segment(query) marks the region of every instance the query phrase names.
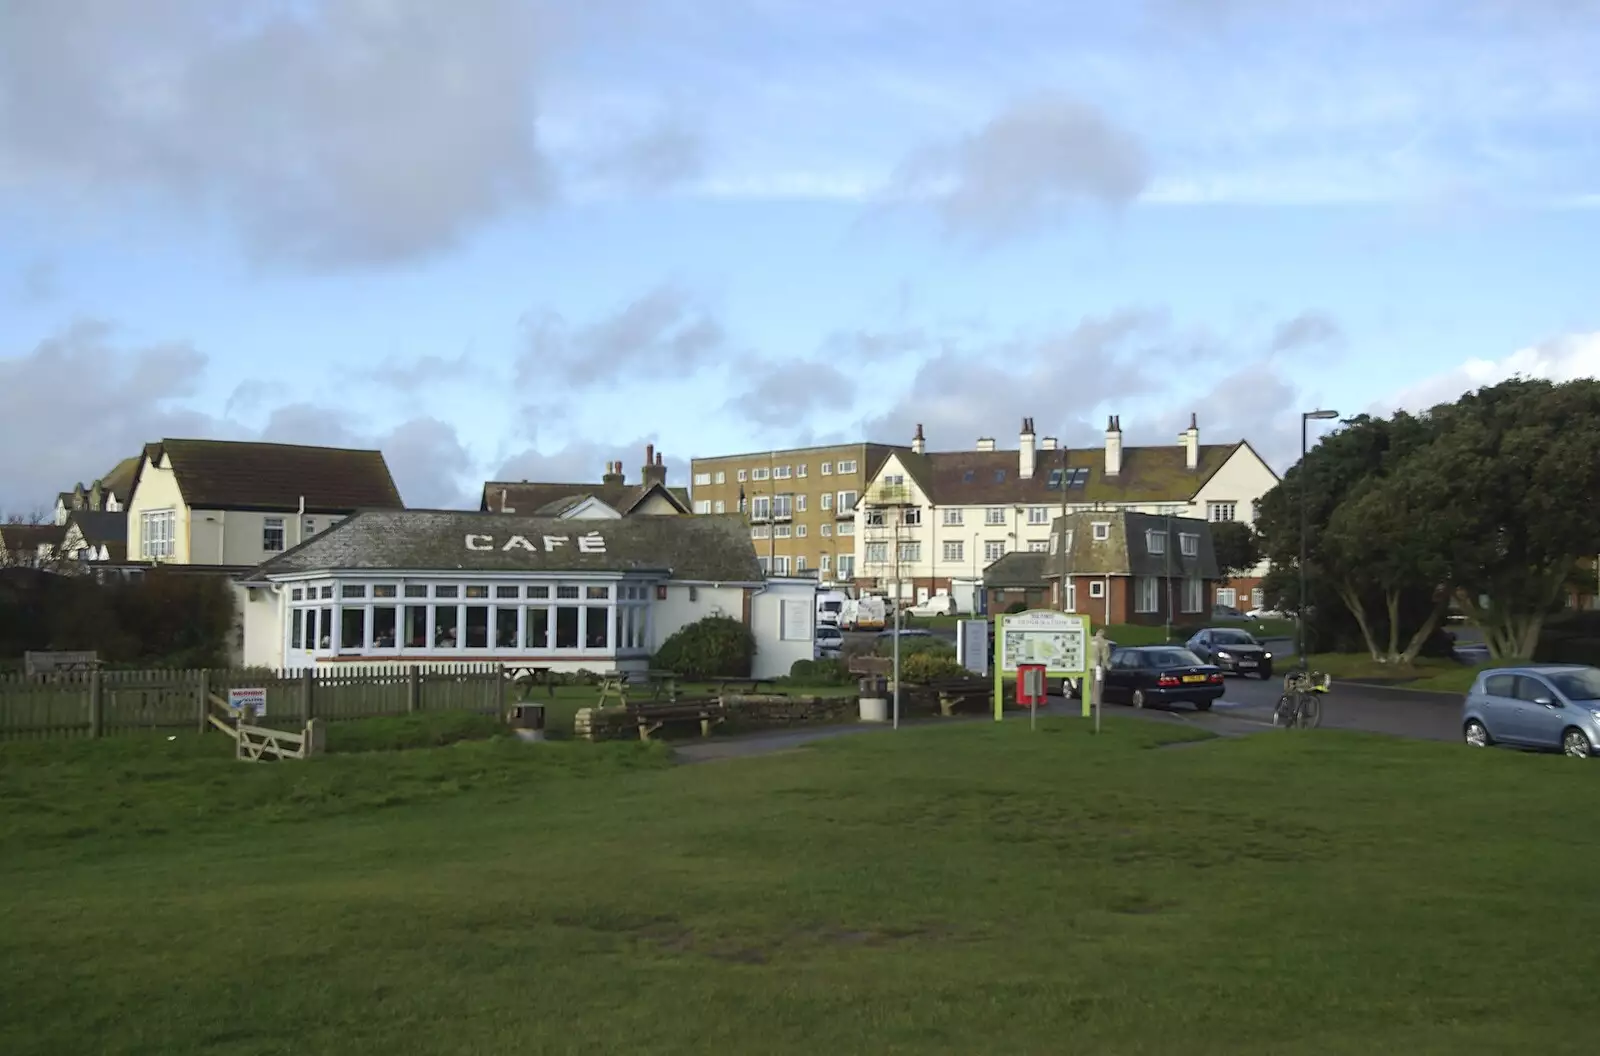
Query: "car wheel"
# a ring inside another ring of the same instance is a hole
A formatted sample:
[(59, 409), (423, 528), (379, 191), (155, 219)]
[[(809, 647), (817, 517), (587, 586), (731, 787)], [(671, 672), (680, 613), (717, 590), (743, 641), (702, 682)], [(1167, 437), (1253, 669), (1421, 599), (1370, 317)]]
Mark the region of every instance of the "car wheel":
[(1588, 758), (1594, 754), (1594, 748), (1586, 734), (1575, 726), (1564, 731), (1562, 738), (1562, 748), (1565, 755), (1577, 758)]
[(1493, 743), (1485, 726), (1475, 719), (1467, 722), (1464, 728), (1464, 736), (1465, 742), (1468, 746), (1480, 748), (1487, 747)]
[(1142, 709), (1145, 707), (1146, 699), (1142, 690), (1136, 689), (1131, 693), (1130, 704), (1136, 709)]
[(1271, 666), (1266, 666), (1258, 670), (1258, 676), (1264, 681), (1271, 679), (1273, 674)]
[(1211, 710), (1213, 702), (1209, 700), (1196, 701), (1194, 706), (1196, 711), (1207, 712)]
[(1081, 699), (1082, 693), (1082, 685), (1081, 680), (1068, 678), (1063, 680), (1062, 695), (1072, 699)]

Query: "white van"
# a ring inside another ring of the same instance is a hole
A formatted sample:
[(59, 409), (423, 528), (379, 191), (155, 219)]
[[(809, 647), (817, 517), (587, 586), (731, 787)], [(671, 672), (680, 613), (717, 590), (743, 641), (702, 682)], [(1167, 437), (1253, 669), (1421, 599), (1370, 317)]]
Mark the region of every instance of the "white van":
[(952, 595), (941, 593), (932, 596), (908, 609), (909, 614), (918, 617), (951, 616), (957, 613), (956, 601)]
[(845, 592), (836, 590), (818, 590), (816, 597), (816, 625), (839, 627), (841, 613), (849, 597)]

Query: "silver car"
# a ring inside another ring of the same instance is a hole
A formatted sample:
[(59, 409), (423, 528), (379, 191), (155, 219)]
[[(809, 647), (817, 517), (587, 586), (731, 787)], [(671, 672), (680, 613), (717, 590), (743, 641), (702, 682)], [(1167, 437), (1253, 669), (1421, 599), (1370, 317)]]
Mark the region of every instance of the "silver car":
[(1490, 669), (1480, 673), (1465, 700), (1462, 713), (1463, 735), (1468, 746), (1483, 747), (1498, 743), (1525, 748), (1559, 749), (1571, 757), (1594, 756), (1600, 743), (1600, 668), (1575, 665), (1547, 665)]

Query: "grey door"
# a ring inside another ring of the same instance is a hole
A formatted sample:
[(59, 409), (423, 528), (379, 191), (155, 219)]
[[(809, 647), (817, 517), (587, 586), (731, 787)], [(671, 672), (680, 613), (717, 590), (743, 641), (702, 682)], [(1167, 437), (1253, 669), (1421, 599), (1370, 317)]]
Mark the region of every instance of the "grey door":
[(1483, 693), (1479, 702), (1485, 724), (1488, 728), (1491, 738), (1497, 741), (1514, 741), (1512, 713), (1515, 706), (1515, 688), (1516, 676), (1511, 674), (1492, 675), (1485, 680)]
[(1511, 723), (1515, 738), (1520, 743), (1543, 748), (1559, 747), (1561, 733), (1567, 721), (1561, 699), (1543, 679), (1529, 675), (1518, 675), (1516, 684)]

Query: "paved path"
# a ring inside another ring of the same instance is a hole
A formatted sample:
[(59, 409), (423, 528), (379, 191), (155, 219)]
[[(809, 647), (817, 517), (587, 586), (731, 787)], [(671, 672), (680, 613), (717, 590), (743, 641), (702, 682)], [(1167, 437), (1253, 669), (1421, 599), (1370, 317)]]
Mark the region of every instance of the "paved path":
[[(1421, 739), (1452, 741), (1459, 739), (1460, 696), (1338, 683), (1323, 703), (1323, 727), (1379, 733)], [(1272, 710), (1281, 691), (1281, 680), (1229, 679), (1224, 697), (1207, 714), (1185, 708), (1136, 710), (1121, 704), (1106, 705), (1104, 714), (1191, 725), (1226, 737), (1271, 731)], [(797, 730), (782, 730), (676, 745), (676, 754), (681, 762), (694, 763), (740, 758), (795, 750), (815, 742), (837, 737), (891, 731), (888, 723), (849, 725)], [(902, 729), (993, 720), (987, 716), (962, 716), (953, 718), (924, 718), (902, 722)], [(1043, 714), (1078, 715), (1079, 702), (1054, 698)], [(1027, 721), (1025, 713), (1009, 713), (1007, 721)]]

